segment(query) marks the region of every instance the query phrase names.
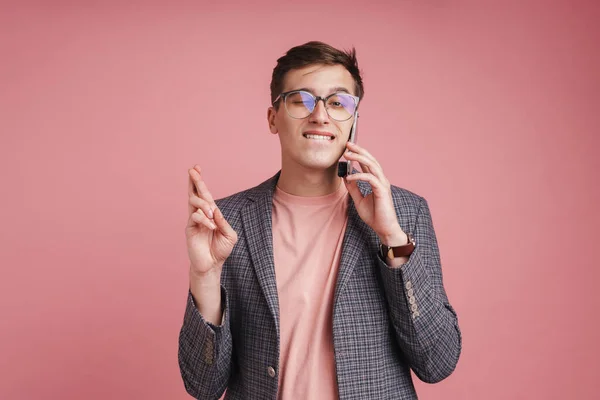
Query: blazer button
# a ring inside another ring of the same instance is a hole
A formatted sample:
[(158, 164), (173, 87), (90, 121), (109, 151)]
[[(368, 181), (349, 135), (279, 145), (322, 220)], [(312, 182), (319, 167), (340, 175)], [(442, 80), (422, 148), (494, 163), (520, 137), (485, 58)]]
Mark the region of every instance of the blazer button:
[(276, 374), (276, 373), (273, 367), (269, 366), (267, 369), (268, 375), (272, 378), (274, 378)]
[(407, 290), (408, 290), (412, 289), (413, 285), (412, 287), (412, 283), (413, 282), (410, 281), (406, 282), (405, 286)]

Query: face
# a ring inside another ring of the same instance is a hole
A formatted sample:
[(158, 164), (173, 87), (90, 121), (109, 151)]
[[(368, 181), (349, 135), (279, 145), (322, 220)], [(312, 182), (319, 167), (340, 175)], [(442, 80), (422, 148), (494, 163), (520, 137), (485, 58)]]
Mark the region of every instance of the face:
[[(319, 101), (313, 111), (306, 119), (295, 119), (289, 116), (281, 99), (277, 104), (279, 108), (270, 107), (268, 111), (268, 120), (271, 133), (278, 134), (281, 146), (283, 166), (289, 168), (300, 167), (313, 170), (326, 170), (336, 166), (345, 149), (346, 144), (354, 118), (341, 122), (328, 117), (323, 101)], [(284, 78), (283, 92), (300, 89), (306, 90), (317, 96), (325, 97), (344, 88), (350, 94), (355, 95), (355, 83), (350, 73), (341, 65), (311, 65), (303, 68), (289, 71)]]

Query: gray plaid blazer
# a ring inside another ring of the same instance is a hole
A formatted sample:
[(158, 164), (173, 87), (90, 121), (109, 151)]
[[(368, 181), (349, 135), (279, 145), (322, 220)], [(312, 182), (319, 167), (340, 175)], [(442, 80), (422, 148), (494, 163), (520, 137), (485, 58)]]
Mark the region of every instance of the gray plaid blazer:
[[(400, 226), (415, 237), (416, 247), (406, 264), (396, 269), (389, 268), (378, 254), (379, 239), (372, 229), (362, 222), (349, 196), (348, 219), (333, 303), (333, 335), (339, 399), (417, 399), (410, 369), (423, 381), (430, 383), (438, 382), (451, 374), (457, 364), (461, 350), (461, 337), (456, 314), (449, 302), (443, 286), (439, 252), (428, 205), (425, 199), (404, 189), (392, 186), (392, 196)], [(217, 201), (217, 205), (238, 235), (238, 241), (222, 269), (221, 286), (224, 311), (221, 327), (206, 322), (198, 311), (189, 292), (179, 339), (178, 359), (183, 382), (188, 393), (197, 399), (218, 399), (227, 388), (226, 399), (277, 400), (280, 339), (278, 297), (274, 265), (272, 233), (272, 197), (279, 173), (258, 186)], [(364, 196), (371, 191), (369, 183), (358, 182)]]

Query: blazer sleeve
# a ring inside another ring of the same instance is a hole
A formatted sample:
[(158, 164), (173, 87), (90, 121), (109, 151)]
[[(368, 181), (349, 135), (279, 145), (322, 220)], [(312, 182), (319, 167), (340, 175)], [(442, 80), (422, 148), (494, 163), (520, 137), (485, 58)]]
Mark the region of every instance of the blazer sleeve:
[(461, 352), (462, 341), (456, 313), (449, 302), (443, 284), (439, 251), (428, 205), (424, 198), (420, 198), (419, 206), (415, 224), (411, 232), (415, 238), (416, 246), (407, 263), (397, 268), (391, 268), (378, 255), (377, 259), (382, 276), (382, 282), (389, 306), (389, 312), (397, 340), (413, 371), (423, 382), (434, 383), (443, 380), (454, 371)]
[(184, 318), (179, 337), (178, 359), (181, 375), (187, 392), (196, 399), (219, 399), (227, 387), (231, 370), (232, 356), (232, 338), (230, 329), (228, 297), (225, 288), (221, 286), (222, 303), (224, 306), (222, 322), (220, 326), (216, 326), (204, 320), (196, 306), (192, 294), (188, 291), (187, 301)]

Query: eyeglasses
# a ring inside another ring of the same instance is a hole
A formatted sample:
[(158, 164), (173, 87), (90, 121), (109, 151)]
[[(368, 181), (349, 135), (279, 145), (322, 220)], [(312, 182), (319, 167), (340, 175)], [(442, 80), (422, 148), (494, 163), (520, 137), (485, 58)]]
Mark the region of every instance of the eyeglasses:
[(282, 93), (273, 101), (273, 106), (282, 98), (287, 112), (290, 117), (297, 119), (303, 119), (308, 117), (315, 109), (318, 101), (322, 100), (324, 104), (327, 113), (329, 117), (337, 121), (345, 121), (351, 118), (354, 114), (358, 106), (359, 98), (347, 93), (334, 93), (326, 97), (315, 96), (309, 92), (301, 90), (296, 90)]

